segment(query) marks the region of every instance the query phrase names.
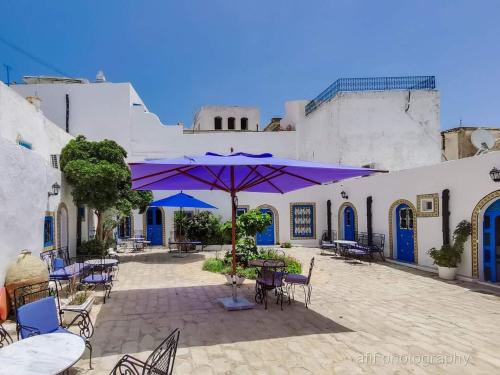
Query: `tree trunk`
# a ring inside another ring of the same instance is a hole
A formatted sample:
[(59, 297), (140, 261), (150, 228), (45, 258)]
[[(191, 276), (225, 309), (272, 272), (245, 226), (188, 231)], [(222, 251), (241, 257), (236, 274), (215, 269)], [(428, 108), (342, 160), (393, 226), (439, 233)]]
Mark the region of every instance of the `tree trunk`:
[(104, 240), (103, 225), (103, 215), (100, 211), (96, 210), (95, 212), (97, 217), (96, 237), (96, 239), (102, 241)]

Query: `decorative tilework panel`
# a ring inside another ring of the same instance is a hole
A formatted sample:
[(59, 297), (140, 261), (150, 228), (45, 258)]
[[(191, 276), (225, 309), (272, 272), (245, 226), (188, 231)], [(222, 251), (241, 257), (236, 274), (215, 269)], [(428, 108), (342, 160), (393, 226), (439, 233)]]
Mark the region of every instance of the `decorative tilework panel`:
[(315, 208), (313, 204), (292, 204), (291, 208), (292, 222), (292, 237), (299, 239), (306, 239), (315, 237)]

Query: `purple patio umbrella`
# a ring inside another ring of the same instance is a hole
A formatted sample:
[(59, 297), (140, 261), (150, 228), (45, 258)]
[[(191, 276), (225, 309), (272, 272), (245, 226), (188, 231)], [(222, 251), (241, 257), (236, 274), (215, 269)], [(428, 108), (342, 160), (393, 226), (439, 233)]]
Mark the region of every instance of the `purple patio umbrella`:
[(157, 159), (129, 164), (132, 172), (132, 188), (138, 190), (221, 190), (230, 194), (232, 203), (232, 259), (233, 297), (220, 300), (227, 309), (243, 309), (253, 306), (247, 300), (236, 296), (236, 253), (235, 249), (236, 235), (236, 221), (237, 193), (243, 191), (269, 193), (285, 193), (307, 187), (354, 177), (369, 175), (378, 171), (371, 169), (345, 166), (290, 159), (277, 158), (269, 153), (260, 154), (236, 153), (224, 155), (209, 152), (204, 155), (196, 156), (187, 156), (169, 159)]

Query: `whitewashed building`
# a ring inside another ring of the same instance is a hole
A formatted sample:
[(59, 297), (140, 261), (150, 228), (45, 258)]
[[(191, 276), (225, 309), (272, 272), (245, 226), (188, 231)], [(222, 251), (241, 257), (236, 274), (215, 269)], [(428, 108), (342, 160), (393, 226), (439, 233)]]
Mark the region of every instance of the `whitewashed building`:
[(36, 257), (41, 251), (55, 248), (66, 247), (74, 254), (76, 248), (77, 210), (73, 203), (68, 185), (64, 183), (58, 164), (58, 155), (61, 149), (72, 137), (46, 118), (37, 106), (36, 99), (32, 104), (0, 82), (0, 171), (1, 175), (0, 188), (0, 284), (2, 285), (8, 265), (15, 261), (18, 254), (24, 249), (31, 250)]
[[(499, 183), (490, 179), (489, 172), (494, 166), (500, 167), (500, 154), (493, 152), (486, 155), (441, 164), (440, 106), (439, 93), (435, 88), (434, 77), (385, 78), (338, 80), (312, 101), (292, 101), (285, 103), (285, 112), (280, 122), (281, 131), (251, 131), (253, 126), (260, 123), (258, 109), (238, 107), (223, 108), (210, 106), (201, 108), (193, 120), (194, 129), (186, 129), (181, 125), (164, 125), (147, 107), (129, 83), (47, 82), (13, 86), (24, 97), (35, 96), (41, 99), (41, 109), (47, 117), (72, 135), (83, 134), (92, 139), (110, 138), (115, 140), (127, 149), (129, 161), (203, 153), (209, 151), (227, 154), (232, 150), (254, 153), (271, 152), (277, 156), (361, 166), (368, 165), (387, 170), (391, 173), (341, 182), (325, 186), (309, 188), (284, 195), (245, 193), (239, 195), (240, 209), (259, 208), (273, 215), (272, 227), (256, 240), (262, 245), (290, 241), (298, 245), (317, 246), (322, 233), (327, 229), (327, 201), (331, 201), (333, 227), (339, 238), (345, 238), (352, 233), (367, 231), (366, 198), (373, 197), (372, 218), (373, 232), (383, 235), (386, 240), (385, 253), (388, 258), (425, 267), (433, 265), (426, 250), (442, 243), (441, 212), (438, 208), (443, 190), (450, 190), (450, 230), (461, 220), (467, 219), (473, 223), (475, 233), (467, 247), (460, 270), (462, 276), (492, 280), (492, 266), (500, 256), (484, 255), (500, 229), (482, 236), (483, 218), (489, 207), (494, 207), (487, 213), (495, 212), (499, 196)], [(158, 245), (166, 245), (173, 228), (172, 209), (151, 207), (145, 215), (134, 214), (131, 221), (134, 232), (139, 231), (147, 236), (153, 227), (160, 228), (162, 235)], [(230, 215), (229, 199), (226, 194), (218, 192), (194, 192), (196, 196), (218, 207), (217, 213), (227, 219)], [(306, 232), (295, 227), (294, 215), (298, 209), (309, 212), (309, 228)], [(394, 220), (395, 216), (403, 219), (405, 247), (398, 246), (399, 227)], [(420, 214), (418, 202), (432, 206), (432, 213)], [(241, 118), (248, 118), (248, 129), (241, 131)], [(155, 192), (155, 198), (162, 198), (175, 192)], [(228, 125), (228, 118), (234, 118), (234, 129)], [(485, 276), (485, 258), (490, 267)]]

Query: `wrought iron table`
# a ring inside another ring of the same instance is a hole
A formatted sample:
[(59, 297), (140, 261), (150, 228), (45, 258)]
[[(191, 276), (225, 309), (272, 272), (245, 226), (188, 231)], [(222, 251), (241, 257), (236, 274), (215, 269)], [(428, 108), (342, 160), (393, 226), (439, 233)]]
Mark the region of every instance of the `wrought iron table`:
[(85, 349), (85, 342), (80, 336), (68, 333), (52, 333), (33, 336), (16, 342), (0, 349), (0, 375), (11, 375), (15, 374), (24, 375), (53, 375), (58, 374), (73, 366), (81, 357)]
[(276, 267), (282, 264), (284, 262), (280, 260), (274, 260), (256, 259), (252, 259), (254, 260), (250, 260), (248, 263), (249, 266), (260, 267), (264, 267), (264, 262), (266, 267)]

